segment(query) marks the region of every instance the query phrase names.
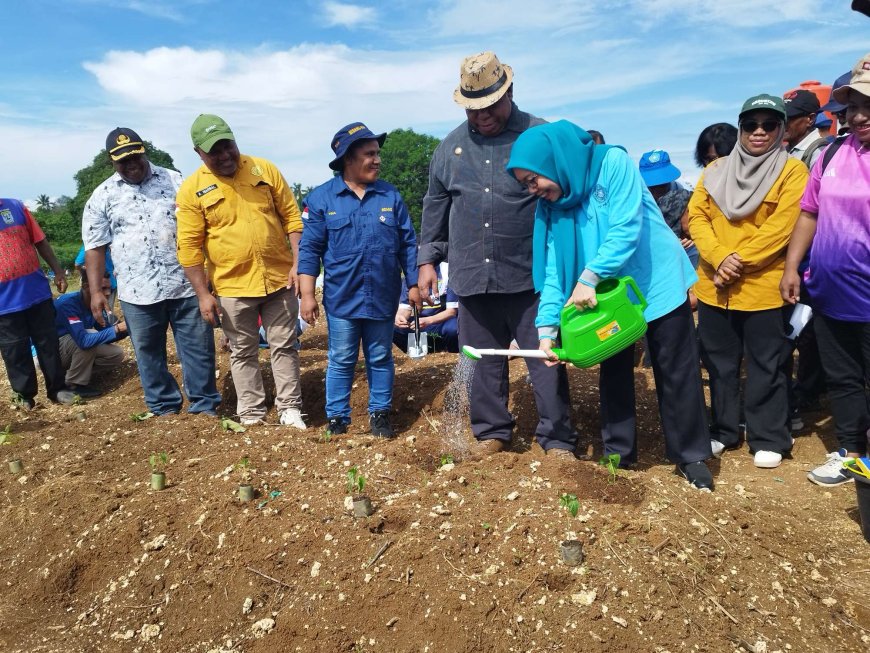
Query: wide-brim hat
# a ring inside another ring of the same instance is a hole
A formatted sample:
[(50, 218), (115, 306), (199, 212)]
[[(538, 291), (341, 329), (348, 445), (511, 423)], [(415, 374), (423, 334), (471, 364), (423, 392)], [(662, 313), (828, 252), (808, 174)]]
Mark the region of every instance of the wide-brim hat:
[(852, 72), (848, 71), (837, 78), (832, 87), (832, 91), (829, 101), (824, 105), (820, 107), (820, 112), (829, 112), (834, 114), (842, 112), (846, 109), (846, 105), (835, 100), (833, 93), (841, 87), (848, 84), (851, 80)]
[(510, 88), (513, 81), (513, 72), (511, 67), (501, 63), (493, 52), (487, 51), (467, 57), (462, 61), (460, 68), (460, 85), (455, 89), (453, 98), (455, 102), (466, 109), (477, 110), (491, 106), (500, 100)]
[(340, 129), (334, 136), (331, 143), (331, 147), (336, 157), (329, 163), (329, 167), (333, 170), (337, 171), (341, 169), (340, 161), (354, 143), (360, 140), (376, 140), (380, 146), (383, 146), (387, 133), (375, 134), (362, 122), (354, 122)]
[(833, 91), (832, 95), (837, 102), (845, 105), (847, 102), (849, 90), (854, 90), (863, 95), (870, 97), (870, 53), (867, 53), (859, 60), (853, 68), (851, 77), (849, 83), (842, 86)]
[(658, 149), (643, 154), (639, 163), (639, 167), (640, 173), (645, 183), (648, 187), (661, 185), (670, 183), (677, 180), (681, 175), (680, 170), (672, 164), (668, 152)]

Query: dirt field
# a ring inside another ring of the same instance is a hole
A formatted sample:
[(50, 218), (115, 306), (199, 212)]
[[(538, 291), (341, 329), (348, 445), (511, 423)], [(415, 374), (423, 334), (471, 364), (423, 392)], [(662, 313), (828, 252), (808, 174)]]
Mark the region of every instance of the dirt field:
[[(442, 354), (412, 362), (398, 352), (393, 421), (400, 435), (391, 442), (367, 436), (365, 373), (359, 370), (350, 435), (324, 438), (325, 333), (320, 325), (303, 336), (303, 394), (310, 427), (305, 433), (278, 426), (251, 427), (244, 433), (223, 432), (217, 419), (183, 414), (133, 423), (129, 415), (145, 410), (134, 363), (127, 363), (102, 384), (108, 395), (73, 408), (46, 404), (29, 414), (0, 406), (0, 421), (21, 439), (0, 449), (5, 458), (21, 457), (23, 474), (0, 473), (1, 650), (7, 652), (353, 652), (663, 651), (870, 652), (870, 548), (860, 535), (853, 485), (826, 490), (809, 484), (804, 474), (834, 447), (830, 417), (820, 412), (799, 435), (792, 457), (776, 470), (756, 470), (745, 447), (712, 464), (718, 487), (712, 495), (691, 489), (664, 459), (650, 373), (637, 372), (641, 457), (637, 471), (620, 472), (614, 483), (596, 463), (556, 464), (531, 441), (537, 417), (522, 361), (512, 361), (512, 409), (519, 421), (513, 451), (484, 461), (447, 463), (441, 411), (457, 356)], [(570, 369), (575, 421), (584, 438), (580, 449), (599, 456), (596, 372)], [(356, 520), (346, 506), (346, 474), (353, 465), (365, 474), (375, 513)], [(233, 465), (247, 455), (258, 496), (251, 504), (235, 499), (240, 473)], [(559, 562), (559, 543), (571, 535), (584, 542), (585, 562), (574, 569)], [(149, 453), (166, 451), (167, 490), (150, 490)], [(226, 354), (220, 355), (221, 381), (227, 414), (235, 410)], [(562, 493), (577, 494), (580, 509), (575, 519), (558, 502)], [(4, 376), (0, 394), (11, 392)]]

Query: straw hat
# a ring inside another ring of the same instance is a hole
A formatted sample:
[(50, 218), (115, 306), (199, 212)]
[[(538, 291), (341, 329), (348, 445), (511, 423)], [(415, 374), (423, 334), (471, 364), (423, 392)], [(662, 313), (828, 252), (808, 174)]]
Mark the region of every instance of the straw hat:
[(849, 90), (853, 89), (863, 95), (870, 97), (870, 52), (861, 58), (856, 64), (852, 70), (852, 75), (849, 83), (838, 88), (832, 92), (834, 99), (841, 104), (846, 104)]
[(512, 84), (513, 74), (511, 67), (501, 63), (494, 53), (487, 51), (467, 57), (463, 60), (460, 69), (460, 84), (455, 90), (453, 98), (455, 102), (464, 108), (474, 110), (486, 108), (494, 104), (503, 97)]

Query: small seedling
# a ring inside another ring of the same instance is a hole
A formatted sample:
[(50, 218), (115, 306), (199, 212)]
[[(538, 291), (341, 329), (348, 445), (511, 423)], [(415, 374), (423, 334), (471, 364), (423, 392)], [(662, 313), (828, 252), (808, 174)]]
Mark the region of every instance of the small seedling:
[(222, 428), (226, 431), (231, 431), (237, 433), (243, 433), (247, 430), (242, 425), (228, 418), (222, 418), (220, 422)]
[(349, 494), (358, 496), (362, 494), (366, 483), (366, 479), (364, 475), (360, 473), (356, 466), (349, 468), (347, 475), (347, 486)]
[(159, 473), (164, 472), (164, 469), (168, 461), (168, 455), (164, 452), (153, 452), (149, 458), (149, 462), (152, 469), (152, 473)]
[(568, 510), (572, 517), (576, 517), (579, 511), (579, 502), (577, 496), (573, 494), (563, 493), (560, 497), (559, 501), (560, 505)]
[(483, 522), (481, 525), (484, 530), (489, 530), (493, 527), (492, 526), (491, 524), (487, 522)]
[(248, 484), (251, 479), (251, 474), (249, 469), (250, 463), (249, 458), (245, 456), (235, 463), (234, 467), (239, 473), (242, 484)]
[(323, 433), (321, 437), (321, 441), (325, 443), (327, 443), (331, 442), (332, 436), (332, 432), (327, 429)]
[(606, 467), (610, 475), (609, 478), (609, 482), (614, 483), (616, 482), (618, 475), (618, 470), (621, 459), (620, 453), (613, 453), (602, 457), (599, 461), (599, 465)]
[(84, 405), (87, 403), (80, 395), (74, 393), (71, 405), (75, 406), (79, 406)]
[(154, 417), (155, 416), (152, 412), (144, 411), (146, 412), (135, 413), (131, 414), (130, 417), (131, 421), (136, 422), (140, 422)]
[(15, 392), (12, 399), (13, 406), (17, 409), (21, 409), (28, 410), (31, 408), (31, 404), (21, 393)]
[(453, 454), (449, 453), (445, 453), (440, 455), (440, 462), (439, 466), (442, 467), (445, 465), (454, 463), (454, 458)]
[(10, 445), (17, 441), (17, 436), (12, 432), (10, 423), (0, 432), (0, 445)]

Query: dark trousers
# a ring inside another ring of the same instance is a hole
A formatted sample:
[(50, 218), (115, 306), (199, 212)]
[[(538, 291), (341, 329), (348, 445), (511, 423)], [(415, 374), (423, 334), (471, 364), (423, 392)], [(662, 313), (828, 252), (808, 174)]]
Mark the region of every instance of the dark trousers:
[(61, 363), (58, 340), (55, 324), (55, 308), (52, 300), (48, 299), (24, 310), (0, 315), (0, 349), (12, 390), (31, 401), (39, 389), (31, 351), (31, 340), (35, 347), (39, 364), (45, 378), (47, 396), (54, 401), (58, 392), (65, 388), (65, 373)]
[[(699, 354), (691, 307), (688, 298), (680, 307), (649, 323), (646, 338), (654, 375), (661, 422), (665, 438), (666, 455), (673, 463), (689, 463), (705, 460), (712, 455), (700, 369)], [(635, 419), (634, 364), (634, 348), (633, 346), (600, 363), (600, 386), (602, 433), (605, 455), (618, 452), (623, 463), (634, 463), (637, 458)]]
[[(470, 345), (479, 348), (508, 348), (514, 338), (522, 349), (538, 349), (537, 329), (534, 324), (539, 299), (533, 291), (520, 293), (504, 294), (485, 294), (462, 297), (459, 302), (460, 346)], [(509, 379), (507, 357), (486, 356), (476, 362), (469, 396), (471, 425), (474, 436), (479, 440), (498, 439), (510, 441), (515, 423), (507, 408)], [(536, 433), (537, 440), (543, 449), (558, 448), (574, 450), (578, 437), (571, 424), (569, 387), (565, 367), (561, 365), (549, 367), (540, 359), (527, 359), (526, 363), (530, 374), (539, 417)]]
[(746, 379), (744, 391), (744, 413), (746, 421), (747, 441), (753, 451), (761, 450), (786, 453), (791, 450), (791, 439), (788, 424), (788, 393), (785, 369), (791, 346), (785, 337), (784, 319), (785, 313), (782, 308), (754, 311), (729, 310), (711, 306), (698, 301), (698, 330), (704, 362), (709, 374), (710, 382), (712, 417), (711, 435), (728, 447), (739, 443), (740, 401), (740, 364), (745, 361)]
[(866, 455), (870, 413), (866, 388), (870, 383), (870, 323), (840, 321), (817, 313), (815, 317), (817, 342), (821, 356), (838, 443), (849, 452), (856, 452), (862, 456)]

